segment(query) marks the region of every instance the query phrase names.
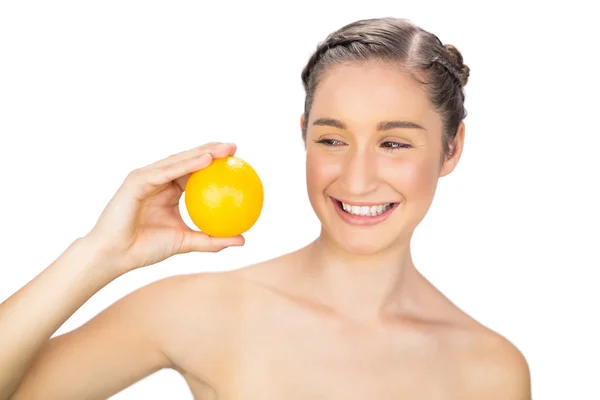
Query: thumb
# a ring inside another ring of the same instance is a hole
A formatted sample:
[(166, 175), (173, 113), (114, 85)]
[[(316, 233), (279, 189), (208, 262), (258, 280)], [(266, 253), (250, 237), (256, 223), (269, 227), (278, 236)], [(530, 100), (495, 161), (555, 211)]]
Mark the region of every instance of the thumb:
[(245, 238), (241, 235), (229, 237), (216, 237), (208, 235), (202, 232), (191, 230), (185, 232), (180, 252), (184, 253), (195, 252), (217, 252), (231, 246), (243, 246), (245, 243)]

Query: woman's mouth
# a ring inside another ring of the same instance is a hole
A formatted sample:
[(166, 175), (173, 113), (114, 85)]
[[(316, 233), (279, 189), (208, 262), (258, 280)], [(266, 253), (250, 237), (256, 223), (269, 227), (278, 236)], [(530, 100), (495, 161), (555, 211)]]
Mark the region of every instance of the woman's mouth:
[(343, 220), (351, 224), (358, 225), (370, 225), (378, 223), (386, 219), (400, 203), (396, 202), (384, 203), (348, 203), (331, 197), (332, 202)]

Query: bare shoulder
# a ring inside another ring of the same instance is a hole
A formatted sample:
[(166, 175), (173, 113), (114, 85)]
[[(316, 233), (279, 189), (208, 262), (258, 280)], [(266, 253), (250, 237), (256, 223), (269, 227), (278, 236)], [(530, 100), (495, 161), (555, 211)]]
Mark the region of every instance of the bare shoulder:
[[(161, 279), (146, 286), (133, 293), (132, 296), (138, 296), (140, 308), (151, 312), (154, 317), (159, 318), (164, 332), (168, 333), (179, 334), (190, 328), (198, 328), (203, 325), (194, 321), (207, 321), (225, 323), (228, 316), (233, 317), (244, 296), (242, 284), (229, 272), (204, 272), (200, 273), (173, 276)], [(216, 327), (220, 325), (212, 324)]]
[[(227, 298), (225, 279), (220, 274), (204, 273), (192, 274), (178, 275), (163, 278), (145, 285), (132, 292), (111, 306), (111, 313), (115, 313), (115, 309), (122, 308), (127, 309), (130, 316), (138, 315), (150, 321), (155, 322), (157, 326), (166, 327), (171, 325), (164, 325), (165, 322), (174, 322), (180, 317), (190, 318), (189, 312), (193, 309), (197, 311), (209, 311), (214, 309), (214, 305)], [(221, 305), (226, 308), (226, 302)], [(206, 303), (206, 307), (201, 306)]]
[(167, 277), (151, 283), (139, 289), (131, 294), (132, 297), (138, 297), (143, 306), (148, 300), (152, 302), (155, 307), (157, 302), (162, 304), (171, 311), (175, 308), (179, 309), (181, 306), (185, 312), (186, 305), (197, 307), (196, 301), (208, 301), (213, 309), (214, 303), (224, 301), (223, 307), (229, 303), (228, 299), (235, 297), (236, 292), (233, 288), (234, 281), (228, 273), (224, 272), (204, 272), (198, 273), (178, 275)]
[(479, 326), (464, 335), (465, 340), (462, 346), (463, 353), (461, 369), (462, 381), (466, 383), (465, 387), (467, 391), (465, 398), (474, 399), (531, 400), (530, 370), (526, 359), (522, 353), (513, 343), (503, 336), (483, 326)]
[(145, 285), (125, 296), (99, 315), (97, 319), (98, 324), (117, 318), (121, 320), (126, 320), (144, 327), (145, 334), (158, 346), (166, 351), (172, 348), (172, 343), (178, 341), (184, 333), (189, 332), (191, 327), (199, 328), (202, 324), (195, 324), (194, 321), (211, 319), (216, 315), (227, 315), (239, 293), (234, 290), (224, 274), (216, 273), (199, 273), (167, 277)]
[(526, 359), (520, 350), (504, 336), (480, 323), (457, 306), (426, 281), (426, 284), (422, 290), (429, 294), (428, 310), (435, 310), (432, 320), (439, 322), (436, 326), (445, 328), (438, 330), (450, 363), (455, 367), (452, 373), (453, 380), (461, 386), (456, 388), (460, 392), (466, 391), (461, 398), (468, 399), (531, 400), (530, 370)]
[(222, 333), (241, 317), (244, 310), (244, 306), (256, 292), (255, 288), (264, 286), (275, 285), (278, 280), (278, 274), (282, 269), (277, 267), (285, 260), (285, 256), (227, 271), (217, 272), (206, 272), (172, 276), (151, 283), (130, 294), (131, 300), (137, 302), (140, 310), (151, 310), (154, 318), (161, 318), (163, 323), (168, 322), (167, 329), (178, 330), (182, 323), (189, 329), (196, 319), (203, 322), (210, 320), (212, 324), (201, 324), (224, 328)]
[(156, 281), (141, 288), (129, 295), (137, 314), (143, 315), (152, 322), (149, 327), (153, 340), (170, 360), (171, 368), (179, 372), (189, 381), (209, 383), (217, 370), (223, 368), (228, 359), (227, 349), (238, 341), (236, 334), (244, 301), (245, 292), (244, 287), (231, 272), (203, 272), (199, 273), (173, 276)]

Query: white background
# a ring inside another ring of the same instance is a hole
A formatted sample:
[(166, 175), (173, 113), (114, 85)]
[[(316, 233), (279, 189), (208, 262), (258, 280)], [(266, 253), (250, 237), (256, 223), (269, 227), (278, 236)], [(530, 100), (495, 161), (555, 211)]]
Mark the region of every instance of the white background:
[[(459, 48), (472, 72), (467, 88), (466, 148), (455, 172), (440, 181), (435, 201), (412, 241), (416, 266), (454, 302), (483, 323), (510, 339), (530, 361), (535, 399), (599, 399), (600, 347), (598, 273), (600, 151), (598, 55), (600, 32), (590, 8), (573, 1), (554, 6), (524, 2), (478, 5), (457, 1), (371, 1), (352, 4), (346, 1), (259, 2), (121, 1), (7, 1), (0, 4), (0, 302), (11, 295), (50, 264), (75, 238), (86, 233), (129, 170), (209, 141), (232, 141), (238, 144), (238, 155), (252, 164), (263, 180), (266, 195), (262, 217), (246, 236), (247, 244), (217, 254), (184, 254), (117, 279), (88, 301), (57, 333), (71, 331), (126, 294), (154, 280), (176, 274), (237, 268), (302, 247), (320, 232), (305, 192), (304, 154), (299, 123), (304, 97), (299, 74), (314, 48), (330, 32), (355, 19), (388, 16), (406, 17)], [(182, 378), (172, 371), (161, 371), (116, 395), (113, 399), (192, 398)]]

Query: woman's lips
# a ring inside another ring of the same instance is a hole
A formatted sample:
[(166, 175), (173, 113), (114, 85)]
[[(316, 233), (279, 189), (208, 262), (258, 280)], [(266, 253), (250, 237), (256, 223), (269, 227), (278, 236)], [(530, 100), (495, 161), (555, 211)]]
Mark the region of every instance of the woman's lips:
[[(348, 224), (362, 226), (371, 226), (382, 222), (388, 218), (394, 211), (400, 203), (347, 203), (345, 204), (354, 206), (353, 210), (360, 211), (364, 214), (366, 210), (364, 207), (370, 207), (370, 214), (374, 211), (372, 207), (382, 206), (381, 213), (377, 210), (374, 212), (378, 215), (358, 215), (352, 214), (344, 210), (341, 200), (330, 197), (333, 205), (341, 219)], [(391, 204), (386, 208), (385, 204)], [(362, 210), (357, 210), (362, 207)]]

